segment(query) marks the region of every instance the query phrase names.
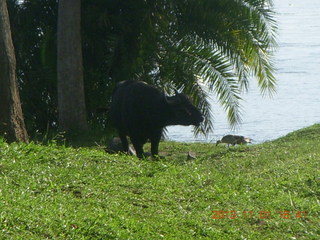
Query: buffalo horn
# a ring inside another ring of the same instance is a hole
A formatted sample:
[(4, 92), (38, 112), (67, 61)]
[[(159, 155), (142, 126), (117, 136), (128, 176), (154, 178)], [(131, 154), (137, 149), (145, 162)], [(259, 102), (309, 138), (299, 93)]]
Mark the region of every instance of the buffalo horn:
[(176, 100), (174, 99), (169, 99), (166, 95), (164, 96), (166, 101), (169, 105), (173, 105), (176, 104)]

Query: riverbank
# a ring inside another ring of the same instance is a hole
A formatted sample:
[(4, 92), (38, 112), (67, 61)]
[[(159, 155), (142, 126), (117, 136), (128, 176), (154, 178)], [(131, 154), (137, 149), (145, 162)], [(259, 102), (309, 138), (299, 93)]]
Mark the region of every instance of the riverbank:
[[(226, 147), (213, 144), (162, 142), (159, 149), (166, 158), (156, 161), (148, 159), (141, 160), (131, 156), (106, 154), (103, 150), (88, 148), (69, 148), (52, 143), (47, 145), (13, 143), (9, 145), (0, 140), (0, 239), (260, 239), (318, 239), (320, 235), (320, 170), (319, 166), (320, 154), (320, 125), (314, 125), (270, 142), (249, 146)], [(196, 159), (187, 159), (188, 151), (196, 155)]]

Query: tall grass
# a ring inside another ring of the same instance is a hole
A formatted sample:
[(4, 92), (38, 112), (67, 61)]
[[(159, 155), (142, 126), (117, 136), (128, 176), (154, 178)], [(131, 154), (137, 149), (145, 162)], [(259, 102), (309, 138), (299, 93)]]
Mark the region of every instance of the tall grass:
[[(320, 170), (319, 166), (320, 154), (320, 125), (315, 125), (308, 128), (300, 130), (277, 140), (259, 145), (228, 147), (211, 144), (192, 144), (165, 142), (160, 143), (160, 151), (164, 157), (157, 160), (147, 159), (140, 160), (133, 156), (119, 155), (110, 155), (96, 148), (71, 148), (51, 143), (44, 145), (33, 143), (26, 144), (14, 143), (10, 145), (0, 139), (0, 239), (320, 239)], [(198, 158), (188, 160), (186, 155), (190, 151), (194, 152)]]

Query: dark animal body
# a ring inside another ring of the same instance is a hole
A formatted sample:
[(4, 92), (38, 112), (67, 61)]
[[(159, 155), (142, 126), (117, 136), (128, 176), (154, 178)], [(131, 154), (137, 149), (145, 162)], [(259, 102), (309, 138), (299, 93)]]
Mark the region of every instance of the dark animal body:
[(158, 148), (161, 137), (162, 136), (163, 128), (170, 125), (193, 125), (198, 126), (203, 120), (202, 113), (194, 106), (186, 95), (177, 92), (175, 96), (169, 97), (155, 87), (144, 82), (140, 81), (122, 81), (115, 87), (112, 98), (110, 113), (111, 121), (118, 131), (123, 147), (127, 153), (129, 149), (127, 137), (128, 135), (136, 151), (137, 156), (141, 158), (144, 154), (143, 149), (143, 145), (147, 142), (148, 138), (151, 142), (151, 155), (158, 155)]

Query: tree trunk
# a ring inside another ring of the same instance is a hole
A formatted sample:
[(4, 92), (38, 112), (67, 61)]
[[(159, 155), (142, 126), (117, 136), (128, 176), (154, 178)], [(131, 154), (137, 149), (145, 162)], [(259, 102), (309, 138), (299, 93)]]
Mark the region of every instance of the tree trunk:
[(28, 137), (24, 122), (21, 106), (17, 83), (16, 68), (16, 62), (10, 27), (9, 16), (7, 8), (6, 0), (0, 0), (0, 136), (4, 136), (8, 142), (19, 141), (28, 142)]
[(83, 78), (82, 53), (80, 27), (80, 21), (81, 0), (59, 0), (58, 19), (58, 32), (57, 45), (58, 51), (57, 64), (58, 86), (59, 127), (59, 130), (69, 133), (77, 133), (87, 129), (87, 125)]

